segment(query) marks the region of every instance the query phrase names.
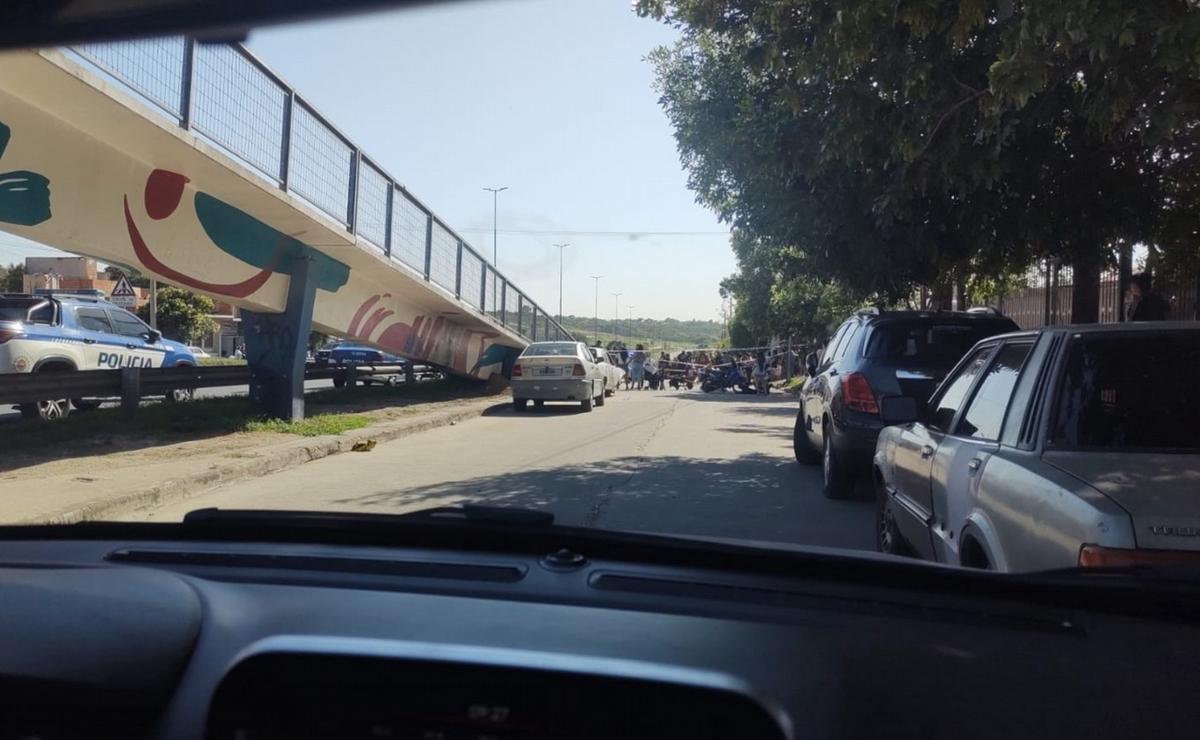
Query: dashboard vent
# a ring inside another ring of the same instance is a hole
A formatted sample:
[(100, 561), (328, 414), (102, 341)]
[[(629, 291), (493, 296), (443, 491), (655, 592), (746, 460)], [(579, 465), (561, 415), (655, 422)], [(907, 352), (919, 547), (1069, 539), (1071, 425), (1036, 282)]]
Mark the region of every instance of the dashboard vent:
[(524, 566), (480, 563), (460, 563), (361, 557), (339, 557), (312, 555), (217, 551), (201, 551), (166, 549), (120, 549), (108, 554), (106, 559), (112, 562), (183, 567), (256, 568), (275, 570), (290, 570), (316, 572), (328, 572), (507, 583), (517, 582), (525, 576), (527, 570)]

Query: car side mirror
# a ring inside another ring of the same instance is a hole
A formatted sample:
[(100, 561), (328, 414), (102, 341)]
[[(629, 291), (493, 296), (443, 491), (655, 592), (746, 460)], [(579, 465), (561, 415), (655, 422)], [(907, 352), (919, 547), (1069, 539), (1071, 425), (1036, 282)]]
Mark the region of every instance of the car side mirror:
[(146, 332), (146, 341), (151, 344), (157, 343), (161, 340), (162, 336), (160, 332), (153, 329), (151, 329)]
[(808, 375), (811, 376), (815, 375), (818, 367), (818, 358), (816, 352), (809, 352), (805, 358), (805, 365)]
[(882, 422), (886, 425), (902, 425), (918, 421), (920, 417), (920, 406), (916, 398), (905, 396), (890, 396), (879, 399), (879, 414)]

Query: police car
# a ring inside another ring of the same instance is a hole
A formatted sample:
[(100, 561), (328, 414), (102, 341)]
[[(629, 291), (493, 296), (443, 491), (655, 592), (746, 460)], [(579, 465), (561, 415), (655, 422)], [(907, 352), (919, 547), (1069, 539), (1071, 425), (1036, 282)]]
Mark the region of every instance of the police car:
[[(131, 313), (100, 298), (69, 295), (0, 294), (0, 373), (56, 372), (131, 367), (172, 367), (197, 365), (196, 358), (184, 344), (166, 339)], [(45, 401), (20, 407), (24, 416), (54, 419), (69, 415), (72, 406), (82, 410), (96, 407), (101, 400), (80, 398)], [(168, 395), (168, 400), (187, 400), (191, 395), (191, 389), (179, 389)]]

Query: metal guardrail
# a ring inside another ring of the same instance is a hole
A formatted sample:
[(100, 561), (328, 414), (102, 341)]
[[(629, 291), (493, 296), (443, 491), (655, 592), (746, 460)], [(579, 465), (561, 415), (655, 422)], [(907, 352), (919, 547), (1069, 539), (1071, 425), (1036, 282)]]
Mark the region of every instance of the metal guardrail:
[(71, 47), (76, 55), (177, 122), (179, 126), (217, 145), (265, 180), (301, 198), (383, 252), (393, 262), (420, 275), (424, 280), (530, 341), (575, 338), (477, 252), (280, 77), (239, 43), (203, 43), (189, 37), (171, 37)]
[[(120, 397), (123, 404), (136, 406), (141, 397), (164, 395), (174, 390), (243, 385), (250, 384), (250, 369), (247, 365), (227, 366), (152, 368), (125, 368), (113, 370), (93, 370), (73, 372), (47, 372), (0, 375), (0, 405), (31, 403), (44, 400), (70, 398), (105, 398)], [(305, 366), (305, 380), (344, 378), (350, 380), (377, 374), (404, 374), (392, 366), (310, 365)]]

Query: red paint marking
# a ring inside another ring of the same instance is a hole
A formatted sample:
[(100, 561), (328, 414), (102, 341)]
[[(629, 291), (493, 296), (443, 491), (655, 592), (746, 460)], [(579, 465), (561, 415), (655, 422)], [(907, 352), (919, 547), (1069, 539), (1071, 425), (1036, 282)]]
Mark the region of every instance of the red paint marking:
[(154, 220), (161, 220), (171, 215), (177, 208), (182, 198), (185, 185), (190, 179), (181, 174), (156, 168), (149, 176), (146, 183), (144, 194), (144, 201), (147, 214)]
[(360, 323), (370, 308), (376, 304), (381, 299), (381, 295), (377, 294), (367, 299), (357, 310), (353, 316), (347, 330), (348, 334), (352, 336), (358, 336), (358, 328)]
[(238, 298), (245, 298), (263, 286), (272, 275), (281, 255), (281, 248), (277, 248), (270, 265), (253, 276), (241, 282), (229, 284), (220, 284), (201, 281), (169, 267), (159, 260), (149, 249), (136, 226), (128, 204), (128, 196), (124, 196), (124, 212), (131, 243), (135, 254), (143, 265), (151, 271), (166, 279), (178, 282), (188, 287)]
[(365, 338), (369, 339), (372, 333), (382, 321), (394, 314), (393, 311), (381, 308), (375, 311), (371, 317), (361, 329), (361, 336)]
[(380, 336), (377, 341), (380, 345), (390, 350), (408, 354), (409, 350), (408, 343), (411, 333), (412, 327), (405, 323), (399, 321), (392, 324), (385, 329)]

